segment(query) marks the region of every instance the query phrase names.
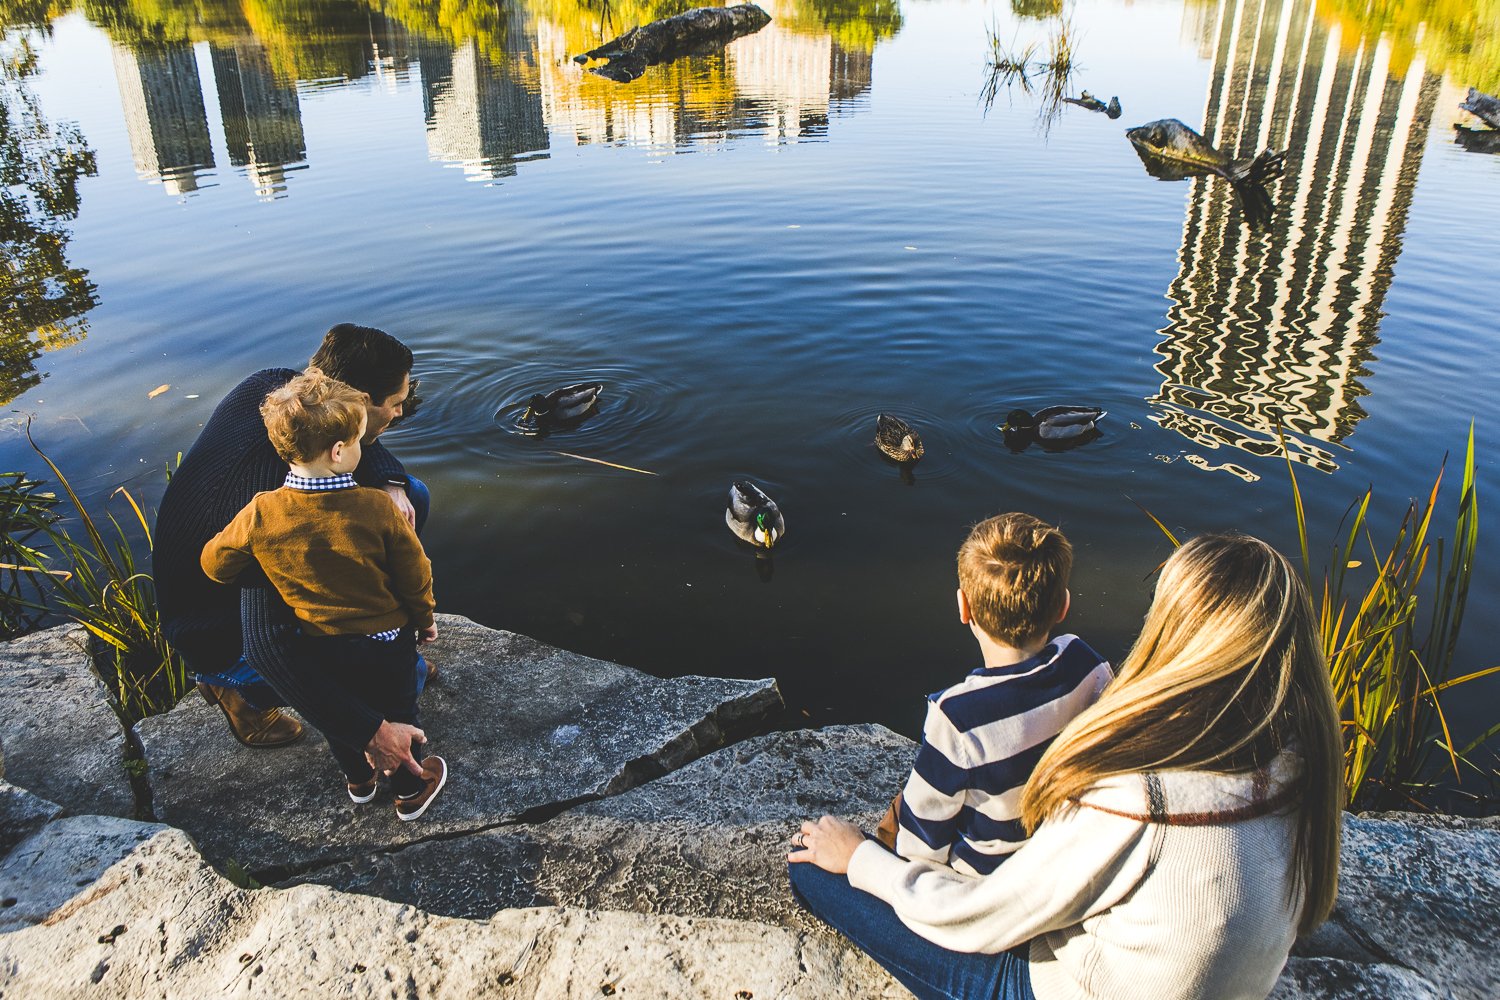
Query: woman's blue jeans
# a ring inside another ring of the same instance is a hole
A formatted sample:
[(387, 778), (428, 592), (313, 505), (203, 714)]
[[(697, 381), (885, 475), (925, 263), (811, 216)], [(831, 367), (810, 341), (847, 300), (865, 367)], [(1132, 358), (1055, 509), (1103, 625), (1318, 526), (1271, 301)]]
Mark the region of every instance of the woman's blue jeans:
[(974, 954), (955, 952), (931, 943), (906, 927), (887, 903), (850, 885), (846, 876), (830, 873), (810, 863), (793, 863), (788, 865), (792, 894), (803, 907), (846, 936), (855, 945), (888, 970), (920, 1000), (1035, 1000), (1031, 987), (1027, 944), (1000, 954)]

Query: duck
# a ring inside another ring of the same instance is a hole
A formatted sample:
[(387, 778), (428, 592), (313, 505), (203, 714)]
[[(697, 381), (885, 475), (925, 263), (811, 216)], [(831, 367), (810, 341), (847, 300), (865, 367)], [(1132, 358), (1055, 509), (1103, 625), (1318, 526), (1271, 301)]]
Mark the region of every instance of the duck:
[(924, 448), (920, 436), (901, 418), (882, 413), (877, 416), (877, 427), (874, 443), (883, 454), (900, 463), (914, 463), (924, 456)]
[(758, 487), (747, 480), (740, 480), (732, 483), (729, 491), (725, 519), (727, 525), (736, 536), (758, 548), (771, 549), (786, 532), (785, 520), (777, 504)]
[(597, 403), (598, 398), (604, 387), (604, 383), (579, 383), (554, 390), (546, 394), (533, 394), (528, 401), (527, 408), (519, 420), (524, 423), (553, 424), (578, 418), (589, 412)]
[(1106, 410), (1096, 407), (1065, 405), (1057, 405), (1044, 408), (1033, 414), (1023, 409), (1012, 409), (1000, 429), (1007, 436), (1029, 434), (1044, 442), (1060, 442), (1086, 436), (1096, 431), (1096, 423), (1108, 414)]

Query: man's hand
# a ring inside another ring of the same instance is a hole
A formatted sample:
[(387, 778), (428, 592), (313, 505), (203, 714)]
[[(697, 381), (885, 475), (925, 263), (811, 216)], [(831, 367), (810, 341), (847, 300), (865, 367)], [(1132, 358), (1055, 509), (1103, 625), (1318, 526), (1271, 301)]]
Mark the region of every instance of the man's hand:
[(392, 484), (385, 484), (382, 488), (391, 498), (397, 509), (414, 530), (416, 526), (416, 512), (403, 486)]
[(366, 757), (376, 770), (389, 773), (403, 766), (416, 775), (422, 775), (421, 768), (412, 755), (410, 746), (414, 740), (420, 743), (427, 743), (424, 731), (408, 724), (387, 721), (383, 721), (365, 748)]
[(417, 632), (417, 641), (422, 644), (430, 643), (436, 640), (438, 635), (436, 624), (434, 624)]

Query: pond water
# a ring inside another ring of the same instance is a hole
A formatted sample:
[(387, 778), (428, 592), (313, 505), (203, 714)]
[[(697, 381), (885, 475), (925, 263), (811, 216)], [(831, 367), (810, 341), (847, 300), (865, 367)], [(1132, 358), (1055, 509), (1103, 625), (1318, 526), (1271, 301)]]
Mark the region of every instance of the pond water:
[[(219, 397), (255, 368), (303, 364), (326, 327), (345, 320), (384, 327), (414, 348), (425, 407), (384, 440), (436, 497), (427, 535), (441, 609), (656, 673), (779, 678), (795, 718), (880, 721), (915, 734), (923, 697), (977, 665), (972, 639), (955, 618), (953, 553), (973, 521), (1013, 508), (1061, 523), (1077, 549), (1071, 628), (1117, 659), (1134, 636), (1168, 543), (1138, 504), (1181, 534), (1235, 527), (1296, 549), (1291, 495), (1274, 423), (1284, 419), (1318, 546), (1332, 540), (1343, 509), (1373, 482), (1376, 531), (1384, 538), (1477, 419), (1481, 497), (1500, 498), (1495, 425), (1480, 403), (1499, 397), (1500, 158), (1456, 141), (1466, 87), (1498, 88), (1496, 28), (1467, 4), (1421, 23), (1394, 4), (1381, 24), (1360, 19), (1365, 5), (1294, 0), (1003, 2), (952, 0), (771, 0), (771, 25), (716, 52), (655, 66), (627, 85), (591, 75), (569, 57), (684, 4), (266, 2), (92, 3), (55, 5), (48, 30), (27, 33), (38, 63), (22, 81), (44, 123), (75, 125), (95, 167), (41, 225), (33, 293), (8, 303), (0, 466), (38, 471), (21, 422), (97, 504), (123, 483), (151, 503)], [(1253, 233), (1223, 179), (1162, 182), (1148, 175), (1123, 130), (1177, 117), (1235, 156), (1287, 149), (1272, 222)], [(997, 428), (1011, 408), (1082, 403), (1107, 409), (1098, 439), (1066, 452), (1007, 449)], [(735, 478), (752, 478), (780, 503), (789, 529), (772, 562), (760, 562), (724, 526), (725, 491)], [(607, 385), (596, 417), (544, 438), (515, 434), (510, 421), (531, 392), (589, 379)], [(1500, 568), (1483, 540), (1460, 668), (1491, 666)], [(877, 412), (903, 415), (924, 437), (927, 455), (908, 477), (871, 447)], [(1046, 60), (1065, 24), (1074, 68), (991, 83), (994, 46)], [(1449, 699), (1461, 734), (1492, 724), (1500, 684)], [(1117, 120), (1054, 99), (1087, 90), (1124, 106)]]

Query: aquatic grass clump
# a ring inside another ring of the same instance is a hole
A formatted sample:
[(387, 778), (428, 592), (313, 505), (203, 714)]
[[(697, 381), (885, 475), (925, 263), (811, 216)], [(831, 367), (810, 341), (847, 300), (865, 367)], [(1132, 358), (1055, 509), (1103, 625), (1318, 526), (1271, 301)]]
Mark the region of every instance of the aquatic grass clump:
[(987, 77), (980, 91), (986, 113), (1001, 91), (1018, 87), (1025, 94), (1037, 93), (1040, 97), (1038, 120), (1044, 132), (1050, 130), (1062, 113), (1064, 99), (1070, 92), (1074, 75), (1080, 68), (1075, 55), (1077, 34), (1070, 18), (1062, 17), (1047, 39), (1044, 58), (1042, 43), (1034, 39), (1019, 48), (1014, 38), (1008, 46), (1001, 40), (994, 25), (988, 31), (989, 55), (987, 61)]
[[(1351, 809), (1424, 806), (1446, 768), (1461, 787), (1466, 774), (1484, 774), (1468, 757), (1500, 730), (1497, 724), (1462, 747), (1456, 747), (1438, 695), (1452, 688), (1500, 672), (1498, 665), (1454, 677), (1455, 655), (1474, 566), (1478, 537), (1478, 501), (1474, 478), (1474, 434), (1471, 426), (1465, 454), (1456, 520), (1450, 541), (1433, 537), (1433, 522), (1444, 477), (1446, 458), (1425, 500), (1411, 501), (1389, 545), (1377, 545), (1367, 522), (1373, 487), (1350, 506), (1320, 579), (1312, 569), (1305, 511), (1293, 464), (1288, 460), (1304, 575), (1314, 600), (1345, 736), (1345, 780)], [(1424, 620), (1422, 613), (1424, 581), (1431, 581)], [(1365, 565), (1361, 555), (1368, 554), (1370, 571), (1351, 576)]]
[[(1411, 501), (1390, 544), (1378, 546), (1367, 520), (1374, 490), (1369, 487), (1346, 511), (1324, 569), (1314, 571), (1305, 506), (1284, 436), (1278, 432), (1291, 483), (1303, 577), (1312, 598), (1343, 729), (1346, 806), (1353, 810), (1403, 808), (1432, 809), (1440, 796), (1457, 794), (1475, 804), (1482, 798), (1463, 788), (1466, 777), (1487, 780), (1486, 793), (1492, 800), (1500, 775), (1474, 764), (1471, 756), (1500, 732), (1499, 723), (1457, 748), (1439, 697), (1453, 688), (1500, 672), (1500, 664), (1453, 677), (1456, 650), (1477, 550), (1479, 516), (1474, 477), (1474, 437), (1471, 425), (1452, 541), (1433, 537), (1432, 527), (1446, 468), (1446, 457), (1424, 502)], [(1141, 508), (1176, 547), (1180, 541), (1158, 518)], [(1450, 769), (1454, 785), (1444, 787)]]
[[(34, 549), (24, 558), (32, 567), (50, 574), (49, 598), (56, 610), (85, 627), (101, 652), (94, 656), (96, 669), (108, 688), (116, 710), (127, 725), (174, 707), (189, 687), (184, 662), (170, 649), (163, 634), (152, 577), (138, 568), (130, 533), (112, 513), (107, 513), (107, 530), (86, 508), (61, 470), (35, 443), (27, 426), (28, 441), (56, 478), (78, 516), (86, 541), (77, 541), (56, 521), (44, 529), (51, 546), (72, 571), (64, 574), (48, 568), (48, 556)], [(152, 536), (144, 511), (128, 490), (120, 486), (110, 497), (124, 497), (150, 549)]]

